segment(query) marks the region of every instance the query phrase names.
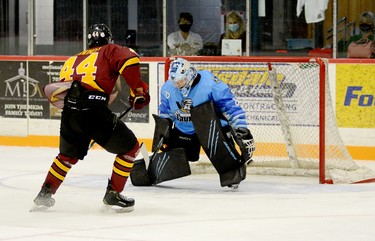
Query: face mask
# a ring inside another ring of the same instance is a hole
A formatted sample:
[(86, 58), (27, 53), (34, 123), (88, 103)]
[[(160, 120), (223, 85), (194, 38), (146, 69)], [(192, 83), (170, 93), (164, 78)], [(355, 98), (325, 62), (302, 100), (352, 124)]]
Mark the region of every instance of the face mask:
[(237, 32), (239, 29), (239, 24), (229, 24), (228, 26), (229, 30), (233, 32)]
[(359, 27), (362, 32), (368, 32), (372, 30), (373, 26), (368, 24), (360, 24)]
[(189, 32), (191, 28), (192, 25), (190, 24), (180, 24), (179, 27), (182, 32)]

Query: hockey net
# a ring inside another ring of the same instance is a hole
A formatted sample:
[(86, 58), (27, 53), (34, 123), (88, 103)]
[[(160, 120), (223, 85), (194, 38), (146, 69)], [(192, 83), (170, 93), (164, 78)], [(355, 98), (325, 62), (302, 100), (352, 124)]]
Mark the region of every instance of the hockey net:
[[(358, 166), (352, 159), (344, 145), (337, 126), (335, 114), (331, 99), (328, 77), (328, 64), (326, 60), (318, 58), (308, 58), (300, 57), (296, 58), (228, 57), (183, 57), (190, 61), (198, 69), (208, 69), (228, 85), (236, 96), (239, 104), (246, 111), (249, 127), (254, 137), (256, 148), (252, 162), (247, 169), (248, 174), (279, 175), (304, 176), (319, 176), (319, 183), (351, 183), (372, 180), (375, 175), (369, 168)], [(206, 173), (214, 170), (206, 156), (202, 152), (202, 158), (195, 164), (195, 173)], [(167, 59), (165, 67), (165, 79), (167, 79), (171, 59)]]

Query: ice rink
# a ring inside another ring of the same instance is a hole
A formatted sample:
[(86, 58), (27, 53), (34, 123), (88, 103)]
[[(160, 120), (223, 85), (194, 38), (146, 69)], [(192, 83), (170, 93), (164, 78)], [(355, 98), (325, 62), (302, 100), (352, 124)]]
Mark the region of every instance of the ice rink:
[[(58, 149), (49, 148), (7, 147), (0, 146), (0, 211), (0, 240), (31, 241), (79, 240), (98, 241), (108, 240), (141, 241), (351, 241), (375, 241), (375, 183), (365, 184), (350, 184), (324, 185), (318, 184), (318, 178), (261, 176), (249, 176), (241, 184), (239, 190), (235, 191), (220, 186), (219, 179), (216, 174), (194, 175), (176, 180), (166, 182), (154, 187), (134, 187), (129, 180), (123, 194), (136, 198), (135, 211), (128, 213), (101, 213), (102, 202), (108, 178), (111, 173), (114, 156), (101, 150), (91, 150), (86, 158), (73, 167), (55, 196), (56, 205), (47, 211), (30, 213), (29, 211)], [(356, 162), (375, 169), (375, 162)]]

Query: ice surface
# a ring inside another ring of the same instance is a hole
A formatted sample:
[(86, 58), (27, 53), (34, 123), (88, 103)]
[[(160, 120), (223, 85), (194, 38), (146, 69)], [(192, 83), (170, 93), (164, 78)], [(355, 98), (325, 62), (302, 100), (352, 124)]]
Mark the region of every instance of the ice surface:
[[(318, 184), (318, 178), (262, 176), (248, 176), (236, 192), (221, 187), (218, 176), (214, 174), (193, 175), (176, 180), (166, 182), (154, 187), (133, 187), (129, 180), (123, 193), (136, 199), (135, 211), (128, 213), (104, 213), (100, 211), (107, 181), (111, 173), (114, 156), (102, 150), (91, 150), (86, 158), (73, 167), (55, 196), (56, 202), (55, 206), (44, 212), (30, 213), (29, 211), (51, 164), (58, 151), (56, 148), (6, 147), (0, 146), (0, 240), (32, 241), (79, 240), (101, 241), (105, 240), (144, 241), (281, 241), (350, 241), (356, 240), (367, 241), (375, 240), (375, 183), (324, 185)], [(375, 169), (375, 162), (366, 161), (359, 164)]]

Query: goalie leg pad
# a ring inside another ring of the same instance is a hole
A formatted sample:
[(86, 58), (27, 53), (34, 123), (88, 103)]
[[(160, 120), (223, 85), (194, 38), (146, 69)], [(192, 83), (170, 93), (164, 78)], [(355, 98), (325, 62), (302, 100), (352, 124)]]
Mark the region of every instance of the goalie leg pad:
[(232, 170), (237, 169), (241, 166), (240, 162), (241, 158), (233, 143), (224, 132), (219, 119), (217, 115), (212, 101), (210, 101), (195, 107), (191, 111), (191, 118), (199, 140), (206, 154), (219, 174), (224, 174)]
[(190, 166), (186, 156), (185, 150), (182, 148), (178, 148), (168, 151), (164, 152), (156, 153), (154, 158), (150, 164), (148, 171), (148, 175), (153, 186), (154, 185), (166, 181), (190, 175), (191, 173)]
[(151, 184), (146, 167), (145, 160), (143, 159), (137, 159), (139, 160), (135, 160), (132, 170), (130, 174), (130, 178), (131, 182), (134, 186), (151, 186)]
[(220, 174), (220, 182), (222, 187), (229, 186), (229, 187), (233, 185), (234, 184), (238, 184), (246, 178), (246, 164), (244, 164), (239, 167), (240, 168), (232, 169), (224, 173)]

